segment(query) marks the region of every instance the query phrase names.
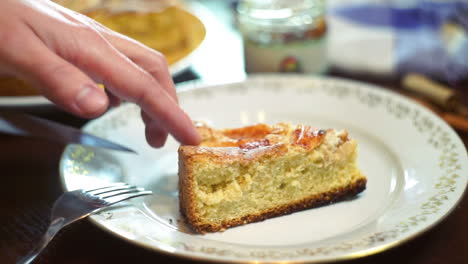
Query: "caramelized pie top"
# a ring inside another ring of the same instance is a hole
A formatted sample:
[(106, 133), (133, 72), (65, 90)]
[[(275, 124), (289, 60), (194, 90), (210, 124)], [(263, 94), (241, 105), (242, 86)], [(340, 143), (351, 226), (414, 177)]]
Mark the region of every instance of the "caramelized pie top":
[[(200, 146), (211, 147), (237, 147), (244, 150), (249, 150), (267, 146), (272, 146), (278, 144), (289, 144), (299, 146), (309, 151), (320, 145), (324, 141), (326, 134), (331, 130), (324, 130), (304, 125), (298, 125), (294, 126), (288, 123), (281, 123), (271, 126), (264, 124), (259, 124), (240, 128), (216, 130), (203, 123), (197, 123), (196, 125), (203, 139)], [(347, 141), (347, 132), (341, 135), (342, 141)]]

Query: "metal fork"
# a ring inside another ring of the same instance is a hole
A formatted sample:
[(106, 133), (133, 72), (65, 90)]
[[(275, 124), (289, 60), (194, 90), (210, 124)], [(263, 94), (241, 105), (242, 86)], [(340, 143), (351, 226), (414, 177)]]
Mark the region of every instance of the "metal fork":
[(42, 251), (58, 232), (64, 227), (76, 221), (84, 218), (94, 213), (96, 213), (109, 206), (122, 201), (140, 196), (152, 194), (152, 191), (146, 191), (142, 188), (140, 188), (123, 183), (115, 183), (104, 187), (87, 190), (77, 190), (63, 193), (56, 201), (53, 206), (51, 216), (51, 222), (46, 232), (41, 239), (38, 245), (30, 252), (16, 263), (19, 264), (27, 264), (32, 262)]

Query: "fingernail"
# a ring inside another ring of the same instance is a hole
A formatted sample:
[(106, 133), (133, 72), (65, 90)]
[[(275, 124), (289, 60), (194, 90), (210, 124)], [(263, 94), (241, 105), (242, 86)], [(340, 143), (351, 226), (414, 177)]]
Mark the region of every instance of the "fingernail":
[(76, 97), (75, 102), (80, 111), (86, 114), (90, 114), (97, 113), (104, 110), (107, 105), (107, 97), (101, 92), (99, 87), (92, 85), (87, 84), (83, 86), (81, 90)]

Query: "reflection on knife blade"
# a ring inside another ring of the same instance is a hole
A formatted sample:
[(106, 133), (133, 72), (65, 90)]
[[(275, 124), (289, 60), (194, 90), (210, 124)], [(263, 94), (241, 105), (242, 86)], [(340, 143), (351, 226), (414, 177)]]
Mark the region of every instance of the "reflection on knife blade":
[(136, 153), (134, 150), (108, 140), (88, 134), (78, 129), (64, 125), (48, 120), (22, 113), (4, 111), (0, 111), (0, 132), (8, 133), (8, 134), (41, 138), (53, 141), (67, 144), (69, 143), (86, 145), (88, 146), (104, 148), (121, 151)]

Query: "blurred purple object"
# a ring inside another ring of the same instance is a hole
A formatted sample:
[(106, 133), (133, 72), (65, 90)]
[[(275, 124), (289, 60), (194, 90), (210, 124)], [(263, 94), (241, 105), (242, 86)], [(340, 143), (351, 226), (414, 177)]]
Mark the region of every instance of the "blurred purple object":
[(410, 72), (416, 72), (449, 82), (455, 82), (468, 79), (468, 0), (444, 1), (415, 0), (406, 2), (404, 6), (395, 6), (390, 2), (364, 4), (345, 6), (332, 10), (334, 15), (350, 20), (363, 26), (372, 27), (390, 28), (395, 36), (395, 49), (396, 73), (403, 74)]

